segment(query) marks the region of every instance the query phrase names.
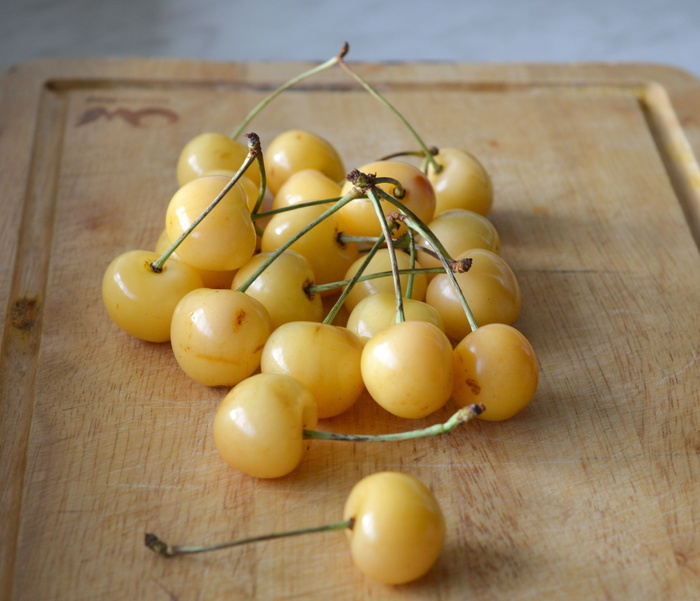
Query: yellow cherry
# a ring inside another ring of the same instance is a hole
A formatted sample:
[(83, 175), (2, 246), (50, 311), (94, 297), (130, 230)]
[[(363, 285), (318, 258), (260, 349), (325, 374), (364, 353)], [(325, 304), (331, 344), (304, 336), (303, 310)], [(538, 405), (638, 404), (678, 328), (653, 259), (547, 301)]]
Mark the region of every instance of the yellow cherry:
[[(177, 164), (177, 175), (178, 185), (182, 186), (192, 180), (213, 171), (222, 170), (237, 172), (244, 162), (248, 154), (248, 149), (236, 140), (219, 133), (206, 132), (196, 136), (184, 146), (179, 156)], [(260, 182), (260, 172), (256, 164), (252, 164), (244, 173), (257, 187)]]
[[(245, 293), (261, 302), (269, 312), (273, 330), (290, 321), (311, 321), (320, 322), (323, 317), (323, 304), (320, 294), (309, 292), (309, 287), (315, 284), (315, 275), (309, 261), (297, 252), (290, 250), (285, 250), (245, 289)], [(270, 251), (257, 254), (237, 271), (230, 288), (238, 289), (259, 269), (272, 253)]]
[(195, 381), (208, 386), (233, 386), (254, 373), (259, 367), (263, 347), (271, 331), (270, 317), (263, 305), (255, 299), (241, 292), (230, 290), (200, 288), (184, 296), (173, 312), (171, 328), (171, 342), (175, 358), (183, 371)]
[[(228, 271), (235, 270), (250, 259), (255, 252), (257, 237), (247, 204), (247, 197), (240, 185), (235, 185), (194, 229), (177, 248), (177, 253), (182, 260), (195, 267), (212, 271)], [(221, 192), (229, 181), (226, 177), (213, 175), (200, 177), (191, 181), (183, 186), (173, 195), (166, 212), (166, 232), (171, 243), (175, 242), (205, 210)]]
[[(387, 272), (389, 276), (359, 281), (352, 287), (346, 298), (345, 303), (350, 312), (360, 301), (370, 295), (380, 292), (394, 292), (394, 282), (391, 273), (391, 253), (387, 248), (382, 248), (371, 258), (362, 275), (368, 275)], [(427, 279), (425, 274), (420, 273), (413, 276), (413, 286), (410, 299), (424, 300), (427, 287)], [(411, 257), (403, 251), (396, 251), (396, 258), (399, 269), (409, 269), (411, 265)], [(358, 272), (366, 257), (360, 257), (350, 266), (343, 279), (350, 279)], [(402, 292), (406, 291), (409, 277), (406, 273), (400, 277)], [(420, 268), (420, 264), (416, 262), (415, 267)]]
[[(246, 196), (248, 208), (252, 212), (255, 207), (259, 193), (259, 184), (255, 184), (250, 178), (244, 175), (239, 178), (237, 182), (243, 189)], [(235, 176), (235, 171), (221, 169), (219, 170), (214, 170), (207, 172), (204, 176), (216, 175), (226, 177), (228, 180)]]
[(317, 169), (305, 169), (292, 174), (279, 189), (273, 200), (272, 209), (276, 209), (310, 201), (337, 198), (341, 196), (341, 185)]
[(445, 537), (445, 520), (439, 504), (432, 493), (422, 482), (411, 476), (396, 472), (379, 472), (366, 477), (355, 485), (348, 496), (344, 509), (344, 518), (353, 520), (353, 527), (347, 530), (353, 561), (364, 574), (381, 583), (393, 585), (403, 584), (417, 579), (427, 573), (437, 560), (442, 550)]
[(155, 273), (149, 266), (160, 257), (159, 253), (142, 250), (133, 250), (120, 255), (111, 262), (103, 275), (102, 288), (103, 302), (108, 314), (115, 324), (131, 335), (148, 342), (167, 342), (170, 338), (170, 326), (173, 313), (178, 302), (190, 292), (203, 286), (202, 279), (195, 269), (176, 260), (167, 261), (160, 273)]
[(293, 173), (306, 169), (314, 169), (323, 173), (333, 181), (338, 182), (342, 181), (346, 174), (342, 160), (334, 147), (322, 137), (308, 131), (297, 129), (293, 129), (280, 134), (270, 142), (265, 152), (265, 163), (268, 187), (274, 196)]
[(360, 364), (362, 345), (357, 337), (346, 328), (320, 323), (296, 321), (282, 325), (271, 334), (264, 347), (261, 359), (261, 372), (266, 373), (282, 373), (295, 378), (307, 387), (316, 399), (318, 418), (329, 418), (343, 413), (355, 403), (364, 390)]
[[(370, 295), (359, 301), (352, 310), (347, 319), (347, 328), (358, 336), (363, 345), (377, 333), (396, 323), (396, 305), (395, 294), (388, 292), (380, 292)], [(405, 321), (425, 321), (433, 324), (442, 330), (445, 330), (441, 317), (435, 308), (422, 301), (404, 298), (403, 301)]]
[(491, 209), (493, 202), (493, 187), (491, 179), (486, 170), (476, 157), (465, 150), (454, 148), (442, 148), (433, 158), (442, 168), (437, 174), (431, 163), (426, 162), (428, 176), (435, 190), (436, 200), (435, 215), (447, 210), (459, 208), (473, 211), (482, 215), (487, 215)]
[[(471, 249), (483, 248), (498, 254), (500, 253), (500, 237), (494, 225), (484, 216), (469, 210), (461, 209), (451, 209), (436, 215), (435, 219), (428, 224), (429, 228), (442, 244), (451, 257), (456, 257)], [(422, 267), (441, 267), (439, 259), (425, 252), (418, 252), (417, 257)], [(434, 250), (423, 237), (418, 237), (417, 244)], [(429, 281), (435, 274), (428, 274)]]
[(303, 429), (313, 429), (317, 424), (316, 405), (312, 394), (298, 381), (288, 376), (279, 374), (256, 374), (239, 383), (225, 396), (214, 417), (213, 434), (215, 444), (223, 459), (231, 466), (244, 473), (257, 478), (277, 478), (287, 475), (297, 467), (303, 458), (308, 444), (303, 437)]
[[(426, 224), (433, 219), (435, 208), (435, 196), (431, 183), (421, 170), (415, 166), (405, 162), (393, 160), (384, 160), (370, 163), (361, 167), (359, 171), (367, 175), (374, 174), (378, 177), (386, 177), (396, 179), (404, 189), (404, 194), (396, 198), (420, 218)], [(340, 226), (343, 232), (350, 235), (367, 236), (378, 236), (383, 232), (373, 204), (368, 198), (359, 198), (350, 202), (339, 210), (340, 220)], [(399, 211), (394, 205), (384, 200), (380, 200), (385, 214)], [(392, 195), (397, 196), (397, 192), (393, 184), (382, 183), (378, 187)], [(342, 195), (347, 194), (354, 185), (346, 181), (341, 190)], [(403, 226), (396, 231), (401, 234), (407, 228)]]
[[(311, 264), (318, 284), (324, 284), (342, 280), (347, 270), (360, 254), (355, 243), (344, 244), (339, 241), (338, 213), (334, 213), (293, 243), (289, 248), (303, 255)], [(320, 205), (299, 208), (287, 212), (274, 215), (266, 226), (261, 241), (261, 250), (265, 252), (274, 250), (280, 247), (301, 230), (310, 222), (321, 215), (328, 208)]]
[[(521, 296), (520, 289), (516, 276), (508, 264), (501, 256), (484, 249), (472, 249), (454, 258), (458, 260), (469, 256), (473, 261), (470, 270), (456, 274), (456, 279), (479, 326), (491, 323), (499, 323), (512, 324), (519, 315), (521, 307)], [(443, 320), (446, 334), (452, 339), (458, 341), (472, 331), (453, 284), (446, 274), (439, 274), (431, 280), (426, 293), (426, 302), (436, 308)]]
[(362, 376), (366, 387), (372, 398), (385, 409), (396, 416), (413, 419), (424, 417), (441, 408), (451, 396), (453, 384), (453, 366), (452, 347), (446, 335), (432, 323), (420, 321), (404, 321), (393, 325), (375, 334), (364, 346), (361, 359)]
[[(190, 266), (190, 267), (198, 272), (202, 280), (202, 287), (213, 288), (230, 288), (235, 274), (235, 270), (227, 271), (215, 271), (200, 269)], [(158, 240), (155, 247), (155, 252), (159, 257), (169, 248), (171, 244), (166, 231), (164, 230)], [(168, 260), (177, 260), (183, 262), (175, 250), (170, 256)]]
[(454, 349), (454, 383), (453, 398), (462, 407), (477, 403), (482, 404), (486, 409), (477, 417), (487, 421), (500, 421), (508, 419), (521, 412), (531, 401), (537, 389), (539, 370), (536, 355), (530, 343), (524, 335), (510, 325), (494, 323), (480, 327), (466, 336)]

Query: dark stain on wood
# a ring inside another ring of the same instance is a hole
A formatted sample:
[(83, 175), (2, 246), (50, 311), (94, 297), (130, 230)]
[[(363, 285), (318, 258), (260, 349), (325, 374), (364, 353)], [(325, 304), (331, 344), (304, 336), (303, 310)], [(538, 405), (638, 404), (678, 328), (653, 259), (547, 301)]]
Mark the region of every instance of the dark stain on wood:
[(38, 298), (17, 298), (12, 304), (10, 311), (10, 319), (12, 327), (23, 331), (27, 331), (31, 329), (35, 323), (37, 319), (39, 311), (40, 303)]

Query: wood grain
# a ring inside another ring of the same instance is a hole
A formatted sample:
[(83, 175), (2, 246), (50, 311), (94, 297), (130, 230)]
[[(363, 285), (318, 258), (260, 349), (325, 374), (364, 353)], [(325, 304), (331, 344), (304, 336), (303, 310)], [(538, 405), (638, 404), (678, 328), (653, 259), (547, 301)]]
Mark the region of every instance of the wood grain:
[[(162, 228), (165, 206), (176, 187), (173, 165), (184, 142), (203, 130), (230, 132), (263, 94), (307, 66), (296, 64), (230, 64), (136, 60), (36, 61), (5, 72), (0, 90), (0, 174), (3, 185), (0, 255), (2, 345), (0, 357), (0, 599), (321, 599), (643, 599), (688, 600), (700, 597), (699, 483), (700, 221), (700, 83), (683, 72), (656, 65), (497, 65), (447, 64), (357, 65), (433, 145), (466, 147), (480, 157), (494, 178), (497, 198), (491, 216), (523, 290), (523, 312), (517, 323), (538, 352), (542, 375), (537, 397), (525, 412), (505, 424), (478, 422), (446, 438), (389, 445), (314, 443), (299, 470), (280, 481), (256, 481), (225, 468), (210, 436), (212, 415), (224, 391), (196, 385), (179, 372), (168, 346), (133, 341), (109, 322), (100, 302), (100, 280), (107, 263), (124, 249), (153, 247)], [(351, 564), (344, 535), (338, 533), (275, 541), (216, 554), (164, 560), (143, 548), (143, 532), (153, 530), (172, 542), (208, 542), (337, 520), (350, 487), (362, 476), (385, 468), (409, 472), (427, 482), (443, 505), (450, 530), (445, 551), (431, 573), (412, 585), (390, 588), (368, 581)], [(251, 126), (264, 141), (291, 127), (307, 128), (331, 139), (350, 168), (414, 144), (401, 125), (341, 73), (333, 71), (304, 84), (269, 107)], [(453, 410), (407, 425), (366, 400), (322, 427), (349, 432), (387, 432), (435, 422)]]

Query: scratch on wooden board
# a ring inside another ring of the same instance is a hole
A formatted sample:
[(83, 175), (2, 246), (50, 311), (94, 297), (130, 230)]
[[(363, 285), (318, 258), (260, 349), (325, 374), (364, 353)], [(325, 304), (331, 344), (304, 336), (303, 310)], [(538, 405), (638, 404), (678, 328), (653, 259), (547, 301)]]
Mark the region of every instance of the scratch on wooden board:
[[(308, 491), (291, 488), (271, 488), (269, 489), (261, 489), (256, 492), (257, 495), (262, 495), (277, 496), (281, 495), (288, 496), (288, 495), (305, 496), (309, 495)], [(314, 498), (323, 497), (338, 497), (337, 493), (330, 491), (319, 490), (314, 492)]]
[(694, 348), (692, 358), (682, 367), (676, 371), (672, 374), (664, 377), (659, 380), (659, 383), (664, 383), (674, 379), (678, 377), (696, 365), (697, 361), (697, 352)]
[(570, 446), (570, 441), (562, 439), (558, 440), (539, 439), (535, 441), (518, 439), (511, 436), (498, 436), (482, 435), (480, 438), (485, 441), (513, 444), (525, 445), (529, 447), (551, 446), (566, 447)]
[[(189, 455), (182, 461), (181, 465), (181, 469), (183, 472), (187, 470), (188, 466), (190, 466), (195, 458), (199, 460), (202, 455), (199, 450), (196, 449), (191, 451)], [(212, 448), (212, 452), (209, 454), (210, 456), (219, 454), (218, 450)], [(202, 469), (200, 466), (196, 466), (196, 470), (201, 473)]]
[[(209, 569), (208, 565), (205, 564), (204, 570), (202, 576), (202, 581), (207, 583), (207, 579), (209, 574)], [(205, 596), (205, 592), (204, 587), (201, 587), (198, 593), (197, 597), (197, 601), (199, 601), (206, 598)]]
[(179, 489), (177, 490), (186, 489), (196, 489), (200, 488), (199, 486), (184, 484), (171, 485), (165, 484), (136, 483), (135, 483), (118, 483), (110, 486), (121, 488), (136, 488), (159, 489)]
[(171, 601), (178, 601), (178, 597), (173, 593), (167, 589), (164, 585), (157, 580), (153, 578), (153, 582), (155, 582), (168, 596)]

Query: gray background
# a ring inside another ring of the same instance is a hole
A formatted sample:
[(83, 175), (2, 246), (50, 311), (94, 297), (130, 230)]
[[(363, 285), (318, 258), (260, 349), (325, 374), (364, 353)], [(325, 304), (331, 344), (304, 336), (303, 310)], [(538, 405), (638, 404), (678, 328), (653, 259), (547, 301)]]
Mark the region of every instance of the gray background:
[(390, 61), (423, 60), (561, 62), (652, 62), (677, 66), (700, 78), (700, 0), (399, 0), (299, 0), (295, 1), (233, 0), (0, 0), (0, 70), (27, 59), (42, 57), (118, 57), (141, 56), (203, 59), (220, 61), (323, 60), (334, 55), (346, 39), (352, 47), (348, 60)]

